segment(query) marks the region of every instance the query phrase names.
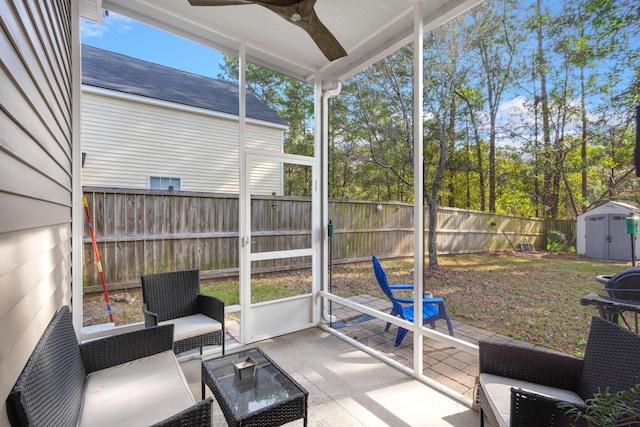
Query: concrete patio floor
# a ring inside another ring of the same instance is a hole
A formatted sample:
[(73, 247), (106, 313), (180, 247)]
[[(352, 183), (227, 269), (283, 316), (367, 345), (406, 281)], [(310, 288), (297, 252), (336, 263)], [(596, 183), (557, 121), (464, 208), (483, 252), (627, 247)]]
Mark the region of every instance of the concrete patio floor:
[[(312, 427), (357, 426), (392, 426), (396, 427), (413, 426), (453, 426), (462, 427), (479, 425), (479, 414), (468, 407), (372, 356), (354, 347), (347, 342), (319, 328), (313, 328), (253, 344), (262, 349), (309, 392), (308, 425)], [(201, 361), (199, 357), (184, 359), (181, 364), (194, 396), (199, 397), (201, 393)], [(214, 398), (213, 409), (213, 426), (227, 426), (218, 404)], [(303, 426), (302, 419), (286, 425), (289, 426)]]
[[(348, 342), (320, 328), (312, 328), (306, 330), (255, 343), (251, 347), (258, 346), (309, 391), (309, 426), (454, 426), (459, 427), (476, 426), (480, 424), (479, 414), (463, 404), (352, 345)], [(412, 352), (413, 340), (412, 333), (408, 334), (400, 346), (393, 346), (398, 328), (392, 325), (388, 331), (383, 331), (387, 323), (335, 303), (331, 307), (334, 320), (332, 327), (338, 332), (410, 368), (413, 364)], [(473, 390), (478, 372), (478, 358), (474, 354), (425, 338), (424, 343), (424, 375), (472, 400)], [(484, 339), (504, 341), (512, 339), (458, 322), (452, 321), (456, 338), (475, 344)], [(200, 357), (186, 358), (181, 364), (194, 395), (199, 397), (201, 392)], [(349, 300), (387, 312), (390, 308), (389, 301), (367, 295), (360, 295)], [(213, 405), (214, 426), (225, 426), (226, 422), (215, 399)], [(447, 334), (446, 322), (438, 320), (435, 329)], [(233, 326), (229, 325), (228, 343), (233, 343)], [(227, 345), (229, 353), (241, 350)], [(287, 425), (303, 425), (302, 420)]]
[[(333, 317), (337, 320), (331, 325), (340, 332), (407, 367), (413, 368), (413, 336), (410, 331), (398, 347), (394, 346), (398, 328), (394, 324), (385, 332), (386, 322), (360, 313), (344, 306), (334, 303), (332, 309)], [(431, 339), (425, 337), (423, 355), (423, 374), (428, 377), (463, 395), (469, 400), (473, 400), (473, 391), (479, 371), (478, 356)], [(455, 337), (466, 342), (476, 345), (482, 340), (501, 341), (510, 341), (514, 339), (452, 320)], [(391, 309), (391, 301), (367, 295), (360, 295), (349, 299), (352, 301), (388, 313)], [(448, 335), (448, 329), (445, 320), (437, 320), (434, 330)]]

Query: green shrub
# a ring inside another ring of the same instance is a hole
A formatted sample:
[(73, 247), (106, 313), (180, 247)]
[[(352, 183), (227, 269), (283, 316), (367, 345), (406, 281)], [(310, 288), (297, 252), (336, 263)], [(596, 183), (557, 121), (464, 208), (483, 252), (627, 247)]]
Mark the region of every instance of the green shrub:
[(554, 252), (559, 252), (563, 250), (566, 243), (566, 238), (565, 234), (555, 230), (551, 230), (547, 232), (547, 243), (546, 247), (547, 251)]
[(640, 417), (640, 410), (636, 407), (640, 394), (640, 383), (629, 390), (625, 390), (614, 393), (610, 393), (608, 389), (603, 392), (596, 393), (593, 398), (585, 400), (585, 407), (581, 408), (566, 402), (559, 403), (558, 408), (564, 410), (566, 415), (575, 422), (581, 419), (585, 421), (589, 427), (616, 427), (637, 425), (637, 421)]

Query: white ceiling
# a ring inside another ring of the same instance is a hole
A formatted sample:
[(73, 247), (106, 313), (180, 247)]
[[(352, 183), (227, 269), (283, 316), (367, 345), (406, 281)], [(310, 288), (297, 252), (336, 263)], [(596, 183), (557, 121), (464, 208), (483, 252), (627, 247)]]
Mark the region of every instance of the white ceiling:
[[(312, 81), (316, 73), (325, 86), (349, 78), (367, 66), (387, 56), (412, 40), (414, 7), (415, 0), (317, 0), (315, 9), (320, 19), (347, 51), (348, 55), (332, 62), (327, 60), (307, 33), (264, 7), (253, 5), (202, 7), (191, 6), (187, 0), (102, 0), (102, 8), (171, 32), (231, 55), (237, 56), (241, 43), (244, 43), (248, 61), (304, 81)], [(423, 25), (427, 32), (482, 1), (478, 0), (424, 0)], [(86, 8), (83, 3), (83, 17), (94, 19), (84, 12), (96, 8)]]

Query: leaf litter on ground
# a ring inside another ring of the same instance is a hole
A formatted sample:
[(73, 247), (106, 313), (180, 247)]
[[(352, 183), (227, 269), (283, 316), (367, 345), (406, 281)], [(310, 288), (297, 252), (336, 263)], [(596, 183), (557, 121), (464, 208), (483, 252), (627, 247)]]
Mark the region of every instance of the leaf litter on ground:
[[(570, 354), (581, 354), (584, 350), (591, 317), (598, 314), (595, 307), (580, 306), (580, 298), (591, 292), (604, 293), (602, 284), (595, 281), (596, 275), (611, 275), (630, 267), (630, 263), (589, 259), (580, 255), (564, 253), (503, 251), (472, 254), (439, 255), (437, 269), (425, 268), (424, 289), (444, 299), (451, 318), (464, 323)], [(383, 297), (374, 277), (371, 262), (334, 263), (331, 267), (331, 291), (344, 297), (365, 294)], [(290, 293), (308, 292), (309, 268), (258, 275), (255, 286), (278, 284)], [(127, 297), (112, 303), (116, 324), (142, 322), (142, 299), (140, 288), (125, 289)], [(392, 283), (413, 283), (413, 258), (392, 258), (380, 260)], [(85, 294), (84, 301), (84, 326), (107, 322), (106, 307), (103, 294)], [(203, 280), (202, 286), (215, 295), (217, 290), (224, 286), (230, 287), (237, 295), (237, 277), (227, 279)]]

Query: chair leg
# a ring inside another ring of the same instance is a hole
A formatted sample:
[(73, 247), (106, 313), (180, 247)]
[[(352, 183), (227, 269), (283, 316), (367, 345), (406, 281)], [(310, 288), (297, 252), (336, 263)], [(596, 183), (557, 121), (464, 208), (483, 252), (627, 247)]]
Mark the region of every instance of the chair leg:
[(451, 321), (448, 315), (445, 320), (447, 324), (450, 336), (454, 336), (454, 333)]
[(408, 330), (403, 328), (399, 328), (398, 331), (396, 339), (394, 344), (396, 347), (400, 345), (402, 341), (408, 332)]
[[(398, 314), (396, 310), (393, 307), (391, 311), (390, 310), (390, 315), (392, 316), (396, 316)], [(392, 324), (388, 322), (384, 330), (385, 332), (388, 331), (391, 325)]]

